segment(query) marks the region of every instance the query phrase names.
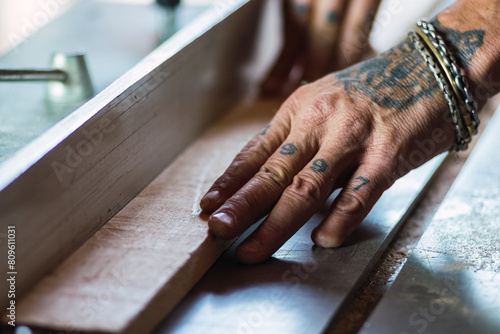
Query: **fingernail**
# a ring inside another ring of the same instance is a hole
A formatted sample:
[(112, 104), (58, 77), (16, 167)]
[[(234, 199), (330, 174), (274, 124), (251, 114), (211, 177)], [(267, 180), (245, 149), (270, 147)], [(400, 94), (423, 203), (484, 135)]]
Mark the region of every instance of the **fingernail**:
[(213, 214), (210, 219), (213, 221), (214, 220), (215, 220), (224, 225), (227, 227), (231, 227), (232, 228), (234, 226), (234, 222), (235, 220), (233, 216), (232, 215), (225, 212), (218, 212), (220, 213)]
[(254, 238), (251, 238), (246, 240), (238, 247), (240, 252), (243, 252), (249, 254), (250, 253), (256, 254), (260, 253), (262, 246), (260, 242)]
[(202, 210), (209, 210), (211, 206), (211, 204), (215, 203), (220, 199), (220, 195), (219, 191), (216, 190), (208, 192), (200, 201), (200, 206)]
[(334, 248), (338, 247), (342, 245), (343, 241), (338, 238), (327, 235), (320, 234), (316, 234), (314, 238), (314, 243), (318, 246), (324, 248)]

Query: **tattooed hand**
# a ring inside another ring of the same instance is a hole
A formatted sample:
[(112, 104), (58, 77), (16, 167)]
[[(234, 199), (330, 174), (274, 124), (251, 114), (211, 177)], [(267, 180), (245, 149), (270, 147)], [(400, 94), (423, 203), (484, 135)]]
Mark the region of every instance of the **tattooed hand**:
[(269, 216), (255, 232), (238, 247), (237, 255), (242, 262), (255, 263), (267, 259), (319, 209), (335, 189), (344, 188), (333, 203), (328, 216), (313, 233), (313, 241), (321, 247), (337, 247), (362, 221), (382, 194), (395, 180), (451, 146), (454, 140), (453, 126), (444, 119), (448, 113), (447, 105), (434, 77), (429, 72), (422, 58), (410, 43), (406, 42), (379, 56), (300, 88), (286, 100), (270, 124), (247, 145), (204, 197), (200, 205), (205, 212), (213, 213), (209, 220), (209, 227), (216, 236), (223, 238), (233, 238), (270, 212)]
[(342, 69), (361, 60), (364, 55), (371, 54), (371, 49), (368, 39), (374, 17), (380, 0), (283, 0), (284, 6), (284, 18), (285, 43), (282, 52), (275, 65), (261, 87), (263, 93), (270, 95), (280, 93), (288, 96), (303, 81), (311, 82), (332, 71)]
[[(312, 233), (312, 240), (321, 247), (337, 247), (362, 222), (383, 192), (399, 178), (436, 155), (450, 148), (455, 140), (454, 128), (444, 95), (421, 57), (410, 42), (404, 42), (381, 55), (340, 72), (329, 75), (311, 84), (301, 87), (286, 100), (270, 123), (240, 152), (226, 171), (214, 184), (202, 200), (201, 207), (205, 212), (212, 213), (208, 222), (210, 230), (218, 237), (227, 239), (235, 237), (269, 213), (265, 220), (238, 248), (236, 254), (243, 263), (256, 263), (267, 259), (289, 238), (322, 206), (333, 190), (342, 188), (325, 219)], [(438, 16), (439, 21), (434, 22), (449, 44), (458, 48), (456, 55), (467, 73), (473, 92), (486, 91), (492, 94), (500, 90), (494, 83), (500, 81), (500, 36), (497, 23), (500, 16), (500, 3), (487, 0), (460, 0)], [(481, 106), (486, 101), (480, 98)]]

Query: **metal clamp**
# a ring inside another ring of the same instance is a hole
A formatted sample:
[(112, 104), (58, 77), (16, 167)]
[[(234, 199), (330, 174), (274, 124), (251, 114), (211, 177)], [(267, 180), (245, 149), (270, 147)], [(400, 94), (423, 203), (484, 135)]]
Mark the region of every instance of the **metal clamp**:
[(52, 56), (51, 63), (52, 68), (48, 69), (0, 69), (0, 81), (15, 82), (38, 81), (47, 81), (47, 101), (54, 103), (72, 103), (84, 102), (94, 95), (94, 91), (85, 58), (83, 53), (72, 54), (56, 53)]

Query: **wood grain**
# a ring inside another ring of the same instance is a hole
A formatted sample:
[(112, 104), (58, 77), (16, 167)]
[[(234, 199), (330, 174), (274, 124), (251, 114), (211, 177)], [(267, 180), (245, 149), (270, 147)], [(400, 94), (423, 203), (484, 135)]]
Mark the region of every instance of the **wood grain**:
[[(52, 270), (122, 208), (161, 172), (218, 117), (242, 98), (247, 82), (242, 69), (247, 63), (254, 49), (261, 1), (236, 0), (213, 8), (173, 37), (104, 91), (21, 150), (18, 155), (0, 165), (0, 254), (7, 254), (6, 232), (9, 225), (17, 226), (16, 299), (20, 298), (46, 274)], [(0, 293), (0, 306), (8, 305), (7, 293)], [(7, 280), (0, 280), (0, 291), (8, 291)], [(7, 273), (7, 260), (0, 267)]]
[(260, 131), (270, 119), (277, 105), (276, 101), (262, 101), (258, 103), (241, 105), (217, 123), (178, 158), (146, 188), (70, 257), (53, 273), (36, 286), (34, 290), (21, 301), (18, 310), (18, 322), (32, 326), (61, 330), (71, 330), (113, 333), (144, 333), (153, 328), (194, 285), (230, 243), (217, 240), (209, 234), (205, 216), (200, 214), (198, 203), (202, 195), (227, 166), (235, 155), (251, 137)]

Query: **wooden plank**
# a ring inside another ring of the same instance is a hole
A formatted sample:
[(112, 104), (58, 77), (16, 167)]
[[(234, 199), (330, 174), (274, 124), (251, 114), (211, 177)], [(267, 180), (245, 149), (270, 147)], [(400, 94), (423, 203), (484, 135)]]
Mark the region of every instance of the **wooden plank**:
[(262, 333), (280, 333), (295, 334), (324, 332), (331, 321), (336, 321), (341, 309), (351, 301), (359, 286), (369, 273), (419, 199), (421, 193), (443, 159), (441, 155), (397, 181), (390, 189), (386, 191), (363, 222), (341, 247), (333, 249), (322, 249), (314, 246), (310, 238), (311, 232), (328, 214), (328, 209), (336, 194), (291, 238), (274, 254), (272, 259), (256, 266), (246, 266), (239, 264), (234, 254), (238, 241), (219, 259), (190, 293), (153, 333), (158, 334), (172, 333), (181, 334)]
[(201, 277), (230, 243), (217, 240), (209, 234), (205, 215), (200, 216), (199, 201), (202, 195), (227, 166), (235, 155), (253, 135), (257, 133), (267, 124), (278, 104), (274, 101), (264, 101), (251, 105), (243, 104), (215, 125), (189, 148), (121, 211), (97, 232), (53, 273), (48, 276), (23, 299), (18, 308), (18, 322), (36, 327), (46, 327), (51, 329), (114, 333), (145, 333), (152, 329), (192, 287)]
[[(6, 239), (7, 226), (12, 225), (17, 227), (16, 298), (20, 297), (46, 274), (52, 270), (131, 200), (189, 145), (222, 112), (239, 100), (247, 82), (242, 69), (252, 53), (262, 1), (235, 0), (213, 8), (169, 40), (95, 98), (70, 115), (23, 149), (17, 155), (0, 166), (0, 232), (3, 237), (0, 241), (0, 254), (7, 254)], [(0, 297), (0, 306), (5, 306), (9, 301), (5, 292)], [(6, 280), (1, 280), (0, 291), (8, 291)], [(2, 261), (3, 272), (7, 272), (6, 261)]]

